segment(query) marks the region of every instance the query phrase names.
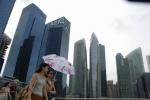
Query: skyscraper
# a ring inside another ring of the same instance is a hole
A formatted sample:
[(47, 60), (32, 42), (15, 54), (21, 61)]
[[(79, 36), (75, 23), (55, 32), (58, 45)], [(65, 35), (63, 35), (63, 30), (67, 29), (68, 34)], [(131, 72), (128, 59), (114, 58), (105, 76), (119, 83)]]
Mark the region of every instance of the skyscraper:
[(106, 68), (105, 53), (105, 49), (104, 45), (100, 44), (99, 43), (95, 34), (93, 33), (91, 37), (90, 50), (90, 64), (89, 79), (89, 91), (90, 97), (94, 98), (105, 97), (107, 96), (107, 89), (106, 74)]
[(144, 66), (142, 52), (141, 48), (138, 48), (136, 49), (127, 55), (126, 58), (128, 58), (129, 62), (129, 66), (132, 74), (132, 79), (134, 83), (142, 74), (143, 74), (145, 70), (144, 71)]
[(95, 34), (93, 33), (91, 37), (91, 39), (90, 43), (91, 41), (90, 46), (90, 65), (89, 80), (89, 85), (90, 97), (93, 98), (97, 98), (99, 94), (100, 97), (101, 95), (101, 83), (100, 79), (98, 82), (98, 76), (101, 77), (101, 72), (100, 74), (101, 70), (98, 70), (98, 60), (99, 54), (98, 56), (99, 48), (99, 43)]
[[(70, 31), (70, 23), (65, 17), (61, 17), (61, 18), (55, 20), (51, 22), (46, 25), (43, 39), (41, 46), (40, 54), (38, 63), (42, 62), (42, 59), (41, 59), (43, 55), (52, 54), (56, 54), (60, 56), (65, 57), (67, 60), (68, 56), (69, 41)], [(56, 96), (65, 96), (66, 94), (66, 85), (67, 87), (66, 80), (66, 75), (63, 74), (59, 72), (57, 72), (56, 79), (57, 81), (55, 85), (56, 85), (56, 92), (57, 90)]]
[(11, 13), (16, 0), (0, 0), (0, 35), (3, 34), (6, 26)]
[(148, 55), (147, 57), (146, 55), (147, 65), (148, 63), (149, 73), (150, 71), (150, 55)]
[(98, 82), (101, 82), (101, 95), (102, 97), (106, 97), (107, 95), (107, 87), (106, 74), (106, 67), (105, 54), (105, 46), (100, 44), (99, 45), (99, 49), (98, 54), (99, 52), (98, 56), (99, 55), (98, 59), (98, 63), (99, 67), (98, 68), (100, 71), (101, 75), (100, 76), (102, 77), (98, 77), (98, 80), (101, 80)]
[(132, 86), (131, 75), (131, 71), (130, 71), (128, 59), (124, 58), (123, 58), (122, 54), (118, 53), (116, 56), (117, 73), (118, 79), (118, 83), (119, 97), (122, 98), (129, 98), (134, 97), (134, 92)]
[(5, 54), (9, 44), (10, 44), (11, 40), (6, 34), (3, 34), (1, 38), (0, 36), (1, 45), (0, 46), (0, 73), (3, 65), (4, 59)]
[(75, 75), (71, 76), (70, 79), (71, 80), (70, 82), (70, 86), (71, 90), (70, 88), (71, 95), (75, 95), (81, 98), (86, 98), (87, 96), (87, 56), (86, 47), (85, 40), (83, 39), (81, 40), (80, 40), (75, 43), (74, 50), (74, 60), (73, 64), (75, 68)]
[(22, 14), (20, 18), (12, 44), (9, 54), (4, 71), (3, 75), (16, 77), (21, 81), (26, 81), (28, 82), (31, 78), (33, 74), (37, 68), (38, 65), (37, 64), (39, 57), (39, 52), (41, 48), (41, 45), (44, 33), (46, 16), (36, 5), (32, 4), (30, 4), (25, 8), (23, 9)]
[(138, 48), (136, 49), (127, 55), (126, 58), (127, 58), (129, 62), (129, 66), (131, 73), (131, 78), (134, 90), (134, 97), (137, 97), (137, 89), (136, 84), (138, 77), (139, 79), (141, 75), (145, 72), (144, 67), (143, 59), (142, 52), (141, 48)]

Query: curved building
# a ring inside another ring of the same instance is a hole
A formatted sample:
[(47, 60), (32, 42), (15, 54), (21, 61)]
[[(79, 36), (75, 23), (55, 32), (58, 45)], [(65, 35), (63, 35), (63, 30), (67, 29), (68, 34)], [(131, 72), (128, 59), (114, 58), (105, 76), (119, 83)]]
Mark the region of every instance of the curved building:
[(131, 77), (132, 87), (134, 91), (134, 97), (138, 97), (137, 90), (137, 85), (136, 87), (137, 82), (137, 78), (138, 79), (143, 75), (145, 71), (144, 68), (144, 64), (143, 60), (142, 51), (140, 47), (136, 49), (127, 55), (126, 58), (128, 59), (130, 71), (131, 71)]
[(127, 55), (126, 58), (127, 58), (129, 62), (129, 66), (131, 71), (132, 81), (135, 82), (136, 82), (136, 80), (142, 76), (145, 71), (144, 68), (144, 64), (143, 59), (142, 52), (141, 48), (138, 48), (136, 49)]

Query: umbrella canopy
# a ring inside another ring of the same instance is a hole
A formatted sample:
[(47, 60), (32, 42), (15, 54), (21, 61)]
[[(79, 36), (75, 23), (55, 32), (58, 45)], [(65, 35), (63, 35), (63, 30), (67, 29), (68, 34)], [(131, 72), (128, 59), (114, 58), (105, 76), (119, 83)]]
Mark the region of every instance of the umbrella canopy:
[(75, 73), (75, 72), (74, 68), (70, 62), (68, 62), (68, 60), (63, 57), (59, 56), (58, 56), (55, 54), (51, 54), (49, 55), (43, 56), (44, 62), (50, 65), (50, 67), (59, 72), (61, 72), (65, 74), (74, 75)]

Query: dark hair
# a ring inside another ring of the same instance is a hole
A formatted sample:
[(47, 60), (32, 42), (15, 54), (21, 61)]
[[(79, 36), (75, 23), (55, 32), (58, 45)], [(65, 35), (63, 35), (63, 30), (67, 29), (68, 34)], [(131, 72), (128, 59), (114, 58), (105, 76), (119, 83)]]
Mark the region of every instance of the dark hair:
[(49, 64), (43, 63), (41, 63), (39, 69), (36, 70), (36, 73), (40, 73), (41, 72), (43, 67), (49, 66)]

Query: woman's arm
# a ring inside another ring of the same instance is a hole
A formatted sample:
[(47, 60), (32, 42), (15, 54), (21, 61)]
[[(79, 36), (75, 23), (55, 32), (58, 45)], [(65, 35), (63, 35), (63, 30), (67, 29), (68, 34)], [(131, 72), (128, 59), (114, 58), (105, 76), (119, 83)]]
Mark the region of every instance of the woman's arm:
[(52, 84), (52, 88), (53, 90), (49, 92), (52, 94), (56, 94), (56, 91), (55, 86), (53, 81)]
[(29, 84), (28, 93), (28, 100), (32, 100), (31, 99), (32, 90), (35, 84), (36, 84), (37, 78), (37, 74), (34, 74), (32, 77), (32, 78)]

